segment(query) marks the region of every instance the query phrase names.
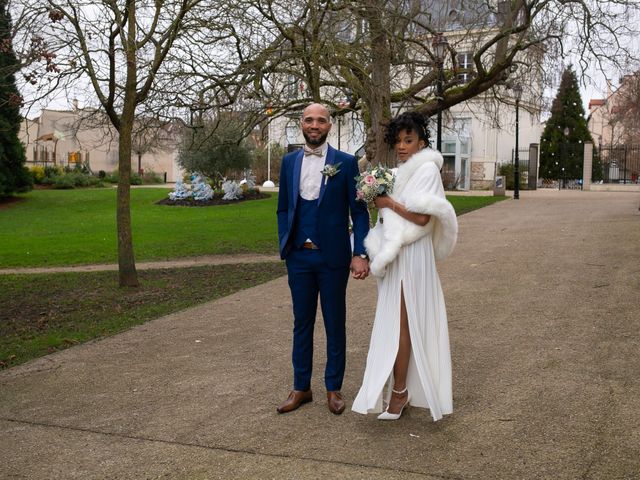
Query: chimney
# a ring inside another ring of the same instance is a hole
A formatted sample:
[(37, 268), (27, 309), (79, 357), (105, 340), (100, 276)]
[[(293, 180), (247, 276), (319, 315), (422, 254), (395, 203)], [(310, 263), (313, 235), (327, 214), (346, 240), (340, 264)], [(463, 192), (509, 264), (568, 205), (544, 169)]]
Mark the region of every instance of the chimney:
[(76, 112), (78, 111), (79, 107), (78, 99), (77, 98), (73, 98), (72, 101), (73, 110)]

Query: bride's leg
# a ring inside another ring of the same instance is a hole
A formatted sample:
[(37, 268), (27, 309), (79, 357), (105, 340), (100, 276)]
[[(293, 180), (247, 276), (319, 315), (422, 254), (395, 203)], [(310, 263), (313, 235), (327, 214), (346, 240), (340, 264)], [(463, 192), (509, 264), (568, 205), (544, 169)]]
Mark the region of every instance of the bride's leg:
[[(400, 330), (398, 351), (393, 370), (394, 378), (394, 390), (399, 392), (406, 389), (406, 384), (409, 361), (410, 361), (411, 347), (410, 333), (408, 323), (408, 318), (402, 285), (401, 283), (400, 302)], [(408, 393), (404, 392), (403, 394), (392, 393), (388, 409), (388, 413), (398, 413), (406, 402)]]

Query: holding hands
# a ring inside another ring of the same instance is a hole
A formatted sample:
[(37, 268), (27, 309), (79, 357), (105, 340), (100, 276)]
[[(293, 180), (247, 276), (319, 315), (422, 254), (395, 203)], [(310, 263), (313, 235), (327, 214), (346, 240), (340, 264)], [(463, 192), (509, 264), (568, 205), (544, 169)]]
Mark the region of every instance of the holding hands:
[(368, 258), (363, 258), (359, 255), (355, 255), (352, 259), (350, 270), (354, 279), (358, 279), (363, 280), (369, 275), (369, 262)]

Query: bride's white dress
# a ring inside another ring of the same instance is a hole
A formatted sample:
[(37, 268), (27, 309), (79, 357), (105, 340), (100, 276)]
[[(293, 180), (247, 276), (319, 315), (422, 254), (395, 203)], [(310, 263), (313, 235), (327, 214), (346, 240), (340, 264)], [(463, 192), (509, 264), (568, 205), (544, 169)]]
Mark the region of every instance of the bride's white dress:
[[(449, 211), (443, 212), (440, 203), (435, 207), (430, 203), (422, 208), (415, 207), (410, 210), (431, 213), (432, 217), (419, 239), (413, 240), (412, 236), (403, 238), (411, 243), (403, 244), (378, 279), (378, 300), (363, 383), (353, 403), (352, 410), (359, 413), (377, 413), (383, 411), (383, 395), (388, 402), (393, 384), (393, 368), (398, 350), (400, 327), (400, 303), (401, 287), (404, 293), (411, 341), (411, 354), (407, 378), (407, 387), (411, 396), (410, 405), (429, 409), (434, 420), (439, 420), (443, 415), (452, 413), (452, 373), (446, 310), (441, 286), (436, 268), (436, 255), (434, 251), (434, 228), (455, 230), (453, 240), (450, 234), (446, 241), (455, 243), (457, 223)], [(406, 205), (412, 203), (410, 196), (419, 193), (420, 188), (427, 188), (430, 195), (445, 199), (439, 176), (439, 168), (434, 169), (438, 180), (432, 182), (434, 173), (431, 167), (422, 168), (414, 163), (413, 167), (406, 168), (408, 177), (402, 180), (402, 166), (399, 170), (400, 188), (394, 189), (394, 198)], [(391, 212), (383, 210), (380, 214), (386, 223), (376, 226), (389, 229), (387, 219), (391, 217)], [(389, 242), (393, 243), (393, 239), (383, 238), (380, 243)], [(372, 268), (376, 266), (374, 253)]]

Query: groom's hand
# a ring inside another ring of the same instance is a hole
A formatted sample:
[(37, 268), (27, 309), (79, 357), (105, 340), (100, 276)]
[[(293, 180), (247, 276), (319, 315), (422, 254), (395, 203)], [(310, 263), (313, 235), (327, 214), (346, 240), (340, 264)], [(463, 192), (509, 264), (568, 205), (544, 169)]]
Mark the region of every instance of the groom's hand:
[(365, 279), (369, 274), (369, 260), (365, 259), (358, 256), (354, 256), (351, 263), (350, 268), (352, 275), (353, 279)]

